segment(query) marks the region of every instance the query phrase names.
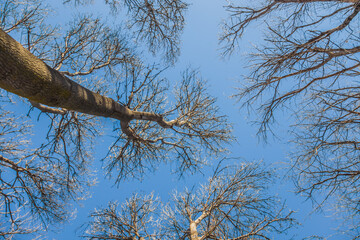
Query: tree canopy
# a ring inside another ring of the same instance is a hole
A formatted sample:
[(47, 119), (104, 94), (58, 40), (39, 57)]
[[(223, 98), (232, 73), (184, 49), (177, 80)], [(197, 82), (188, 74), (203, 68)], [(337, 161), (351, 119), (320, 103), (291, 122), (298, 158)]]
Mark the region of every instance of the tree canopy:
[[(93, 180), (87, 170), (91, 156), (91, 147), (101, 131), (98, 116), (115, 119), (113, 130), (117, 136), (104, 159), (106, 172), (117, 183), (126, 178), (142, 178), (145, 171), (155, 169), (160, 163), (174, 162), (180, 176), (186, 172), (195, 172), (204, 164), (206, 155), (217, 155), (225, 150), (224, 144), (231, 141), (231, 127), (216, 105), (215, 98), (207, 94), (206, 83), (196, 70), (185, 69), (175, 87), (160, 74), (175, 61), (178, 54), (178, 39), (184, 24), (183, 13), (188, 5), (179, 1), (163, 1), (146, 2), (131, 1), (115, 2), (104, 1), (110, 6), (115, 19), (126, 8), (129, 21), (127, 27), (112, 26), (91, 14), (80, 14), (71, 19), (64, 30), (51, 22), (50, 10), (44, 1), (16, 1), (8, 0), (1, 3), (1, 58), (0, 62), (1, 88), (29, 100), (29, 104), (48, 119), (49, 126), (43, 144), (32, 149), (24, 144), (18, 145), (20, 140), (24, 143), (30, 139), (26, 137), (27, 124), (13, 124), (13, 113), (6, 111), (3, 115), (3, 135), (6, 140), (1, 156), (2, 172), (1, 179), (3, 200), (2, 211), (11, 224), (5, 224), (3, 235), (10, 236), (21, 227), (21, 221), (16, 221), (18, 212), (33, 219), (38, 219), (45, 227), (48, 223), (65, 221), (69, 214), (68, 204), (73, 200), (83, 198), (82, 189)], [(151, 52), (163, 51), (161, 55), (165, 56), (166, 65), (147, 64), (137, 51), (139, 47), (130, 43), (134, 40), (144, 42)], [(67, 1), (66, 4), (87, 4), (81, 1)], [(3, 101), (13, 101), (4, 95)], [(19, 42), (12, 37), (18, 37)]]
[(256, 21), (265, 21), (267, 26), (265, 42), (252, 56), (253, 63), (251, 73), (248, 77), (248, 83), (234, 96), (244, 105), (255, 108), (259, 115), (259, 132), (266, 135), (270, 125), (277, 117), (278, 109), (292, 109), (296, 120), (292, 130), (297, 147), (297, 151), (291, 153), (294, 172), (293, 176), (299, 192), (306, 194), (309, 198), (317, 199), (318, 206), (322, 206), (325, 200), (332, 196), (336, 196), (339, 207), (350, 214), (349, 220), (358, 219), (360, 194), (359, 181), (360, 174), (358, 139), (358, 103), (359, 49), (359, 17), (360, 5), (358, 1), (342, 1), (292, 0), (278, 1), (262, 1), (246, 5), (231, 3), (226, 7), (231, 15), (222, 39), (225, 54), (231, 54), (246, 28)]
[[(2, 105), (0, 115), (0, 213), (0, 235), (9, 240), (19, 234), (27, 234), (42, 230), (50, 224), (62, 223), (70, 217), (73, 202), (87, 197), (87, 190), (94, 182), (91, 166), (93, 147), (102, 133), (104, 118), (112, 119), (114, 139), (103, 159), (105, 174), (119, 186), (124, 179), (143, 179), (145, 174), (163, 163), (171, 163), (178, 176), (198, 173), (203, 166), (219, 161), (236, 138), (232, 133), (232, 126), (212, 95), (208, 91), (208, 85), (197, 69), (188, 68), (183, 70), (178, 80), (166, 79), (166, 71), (173, 67), (180, 55), (181, 37), (186, 21), (186, 12), (192, 3), (179, 0), (107, 0), (94, 2), (107, 8), (109, 19), (97, 16), (94, 9), (84, 7), (92, 2), (84, 0), (67, 0), (52, 6), (50, 2), (39, 0), (2, 0), (0, 4), (0, 81)], [(266, 137), (281, 109), (291, 114), (295, 120), (291, 128), (297, 149), (290, 152), (293, 178), (299, 192), (316, 201), (315, 207), (325, 207), (328, 199), (337, 198), (337, 206), (345, 209), (348, 219), (355, 222), (353, 236), (358, 237), (360, 170), (358, 147), (358, 85), (359, 19), (360, 3), (356, 0), (264, 0), (244, 3), (236, 0), (224, 2), (228, 17), (223, 24), (219, 41), (223, 56), (235, 55), (247, 30), (257, 21), (265, 33), (264, 41), (251, 54), (250, 74), (242, 80), (243, 85), (234, 96), (243, 107), (255, 109), (259, 125), (259, 134)], [(121, 229), (120, 239), (142, 238), (195, 239), (239, 239), (250, 236), (266, 239), (269, 228), (282, 233), (290, 226), (293, 220), (275, 205), (273, 196), (267, 197), (264, 185), (271, 174), (265, 170), (257, 171), (259, 165), (241, 165), (225, 174), (227, 167), (219, 169), (198, 192), (190, 191), (177, 195), (160, 215), (154, 203), (154, 197), (136, 195), (121, 207), (122, 213), (118, 214), (117, 205), (111, 202), (109, 207), (93, 213), (94, 220), (88, 226), (89, 238), (97, 238), (97, 231), (108, 233), (115, 225)], [(159, 235), (142, 230), (145, 235), (140, 237), (122, 219), (134, 215), (139, 204), (147, 210), (139, 219), (144, 229), (159, 215)], [(46, 133), (39, 145), (32, 144), (32, 125), (40, 119), (46, 123)], [(16, 102), (26, 102), (30, 110), (20, 113), (14, 108)], [(64, 6), (82, 10), (70, 17), (63, 10)], [(66, 20), (57, 21), (55, 14), (65, 14)], [(119, 224), (108, 222), (109, 213)]]
[(90, 214), (91, 221), (84, 226), (82, 238), (89, 239), (186, 239), (192, 240), (213, 239), (226, 239), (230, 240), (243, 239), (269, 239), (271, 232), (283, 233), (294, 224), (294, 220), (291, 216), (292, 212), (286, 213), (282, 204), (276, 198), (265, 193), (272, 176), (271, 172), (263, 169), (259, 164), (248, 164), (240, 166), (224, 166), (220, 163), (207, 183), (197, 188), (187, 189), (183, 193), (175, 192), (170, 203), (161, 206), (158, 199), (152, 194), (148, 196), (143, 196), (136, 194), (119, 207), (117, 203), (110, 203), (107, 208), (97, 210)]

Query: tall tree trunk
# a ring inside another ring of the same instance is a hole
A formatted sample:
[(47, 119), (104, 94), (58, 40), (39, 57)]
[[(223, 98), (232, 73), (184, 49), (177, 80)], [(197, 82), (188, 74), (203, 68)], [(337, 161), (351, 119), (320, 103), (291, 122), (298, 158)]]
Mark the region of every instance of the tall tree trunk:
[(32, 54), (19, 43), (10, 36), (0, 29), (0, 87), (8, 91), (28, 99), (31, 101), (54, 107), (59, 107), (75, 111), (98, 116), (111, 117), (122, 120), (128, 118), (131, 112), (128, 108), (116, 102), (112, 99), (93, 92), (66, 77), (59, 72), (51, 68)]
[(162, 127), (167, 128), (184, 124), (184, 121), (175, 120), (169, 121), (165, 121), (161, 115), (149, 112), (132, 111), (127, 107), (117, 102), (112, 99), (94, 92), (78, 84), (47, 65), (31, 53), (15, 40), (0, 28), (0, 87), (8, 91), (30, 100), (33, 105), (38, 103), (53, 107), (58, 107), (97, 116), (108, 117), (121, 120), (121, 126), (124, 133), (133, 138), (136, 137), (129, 127), (129, 122), (134, 119), (152, 121), (156, 122)]

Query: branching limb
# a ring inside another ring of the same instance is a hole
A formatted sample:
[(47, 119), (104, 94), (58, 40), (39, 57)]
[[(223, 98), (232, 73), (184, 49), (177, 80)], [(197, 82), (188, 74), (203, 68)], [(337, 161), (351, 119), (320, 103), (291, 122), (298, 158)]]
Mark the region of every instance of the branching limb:
[[(215, 104), (215, 99), (206, 93), (206, 82), (199, 77), (196, 71), (188, 70), (184, 73), (180, 86), (176, 88), (176, 103), (170, 106), (165, 103), (164, 95), (167, 90), (166, 82), (147, 74), (138, 75), (134, 71), (123, 88), (131, 90), (128, 94), (123, 93), (118, 97), (125, 102), (130, 102), (129, 107), (129, 118), (121, 121), (118, 126), (118, 130), (121, 130), (122, 135), (118, 136), (118, 141), (113, 145), (109, 154), (108, 165), (109, 172), (116, 172), (119, 180), (127, 175), (138, 175), (137, 171), (142, 172), (144, 168), (156, 166), (156, 162), (147, 156), (152, 156), (162, 161), (167, 161), (171, 158), (177, 159), (179, 171), (197, 169), (204, 163), (200, 156), (209, 153), (217, 154), (223, 151), (220, 144), (231, 141), (230, 126), (227, 122), (226, 117), (219, 114), (219, 109)], [(144, 75), (146, 79), (138, 78)], [(154, 112), (145, 111), (150, 109)], [(137, 95), (132, 93), (136, 91)]]
[(49, 107), (44, 105), (37, 102), (31, 101), (30, 99), (29, 103), (30, 102), (32, 106), (38, 109), (42, 112), (46, 113), (50, 113), (63, 115), (67, 112), (66, 111), (65, 109), (58, 109)]

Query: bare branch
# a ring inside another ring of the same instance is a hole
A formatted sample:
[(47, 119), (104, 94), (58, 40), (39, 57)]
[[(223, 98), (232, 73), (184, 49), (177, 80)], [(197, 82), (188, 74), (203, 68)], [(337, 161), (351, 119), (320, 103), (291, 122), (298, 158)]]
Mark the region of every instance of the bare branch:
[(66, 112), (67, 111), (63, 109), (59, 109), (48, 107), (39, 103), (32, 101), (30, 101), (31, 105), (36, 108), (45, 113), (49, 113), (58, 114), (64, 115)]

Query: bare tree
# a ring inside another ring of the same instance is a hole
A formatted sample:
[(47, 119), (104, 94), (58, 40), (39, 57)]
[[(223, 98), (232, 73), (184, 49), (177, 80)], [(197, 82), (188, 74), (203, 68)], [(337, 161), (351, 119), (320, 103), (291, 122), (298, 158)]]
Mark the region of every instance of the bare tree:
[[(114, 176), (118, 184), (122, 178), (141, 177), (146, 171), (155, 169), (162, 162), (175, 162), (179, 173), (196, 170), (205, 164), (203, 156), (210, 153), (215, 155), (225, 150), (224, 143), (231, 141), (230, 127), (225, 116), (221, 115), (213, 97), (207, 94), (206, 83), (197, 71), (186, 70), (177, 85), (171, 88), (168, 80), (162, 77), (162, 72), (167, 68), (144, 63), (133, 40), (142, 40), (150, 46), (150, 50), (156, 54), (158, 50), (166, 56), (170, 66), (178, 54), (178, 39), (184, 24), (183, 14), (187, 5), (180, 1), (104, 1), (112, 6), (127, 7), (130, 26), (110, 26), (104, 21), (92, 15), (78, 15), (65, 24), (51, 25), (49, 20), (52, 9), (41, 1), (35, 0), (16, 1), (6, 0), (0, 3), (0, 87), (6, 91), (29, 100), (30, 107), (29, 116), (36, 110), (38, 117), (48, 122), (48, 131), (41, 146), (25, 148), (22, 144), (19, 150), (4, 153), (0, 158), (1, 170), (11, 172), (1, 176), (0, 195), (3, 202), (1, 214), (13, 224), (21, 224), (12, 216), (19, 211), (23, 212), (18, 216), (29, 216), (42, 222), (44, 227), (48, 223), (67, 220), (69, 201), (83, 197), (82, 188), (91, 182), (91, 174), (87, 173), (94, 141), (101, 132), (102, 123), (98, 116), (113, 119), (115, 140), (104, 160), (108, 176)], [(22, 120), (5, 118), (5, 110), (13, 108), (13, 102), (7, 102), (1, 116), (5, 129), (14, 128), (13, 135), (23, 137)], [(4, 133), (4, 139), (11, 147), (20, 143), (15, 139), (7, 138)]]
[(153, 194), (147, 196), (143, 196), (135, 194), (119, 207), (118, 203), (112, 201), (107, 208), (96, 210), (88, 216), (93, 220), (85, 225), (83, 229), (84, 233), (82, 237), (88, 239), (110, 239), (133, 240), (159, 239), (160, 233), (154, 230), (158, 226), (155, 218), (158, 210), (159, 199), (154, 197)]
[[(0, 119), (0, 164), (1, 168), (0, 181), (0, 193), (1, 197), (0, 208), (1, 215), (0, 228), (0, 235), (7, 239), (11, 239), (15, 235), (32, 233), (43, 228), (41, 223), (50, 223), (61, 222), (65, 220), (69, 217), (67, 210), (71, 209), (71, 203), (68, 201), (83, 197), (83, 192), (84, 188), (88, 182), (84, 176), (88, 174), (86, 170), (79, 168), (68, 170), (69, 164), (60, 160), (55, 154), (51, 155), (42, 155), (40, 151), (29, 148), (29, 125), (23, 119), (19, 119), (8, 112), (2, 111)], [(78, 165), (73, 165), (74, 168)]]
[(87, 239), (185, 239), (193, 240), (206, 239), (234, 239), (269, 239), (273, 233), (282, 234), (295, 223), (290, 213), (286, 214), (283, 205), (274, 197), (266, 193), (267, 184), (271, 179), (270, 172), (265, 171), (257, 164), (245, 164), (241, 166), (218, 167), (207, 183), (195, 189), (181, 193), (175, 193), (171, 202), (164, 207), (160, 214), (156, 208), (155, 199), (152, 195), (141, 198), (136, 195), (125, 203), (120, 210), (116, 210), (116, 205), (111, 203), (108, 208), (97, 210), (89, 216), (93, 219), (85, 226), (83, 237)]
[[(258, 110), (260, 114), (260, 133), (265, 133), (269, 129), (269, 125), (276, 117), (276, 110), (282, 107), (295, 109), (295, 115), (299, 118), (293, 130), (299, 151), (292, 155), (294, 161), (295, 179), (299, 187), (299, 192), (306, 193), (311, 199), (315, 192), (322, 192), (326, 199), (330, 196), (335, 195), (339, 197), (339, 204), (341, 208), (346, 208), (352, 216), (350, 219), (358, 219), (359, 211), (360, 188), (359, 183), (360, 172), (359, 151), (359, 132), (358, 128), (359, 116), (359, 97), (358, 88), (360, 39), (359, 38), (359, 17), (360, 5), (358, 0), (332, 0), (327, 1), (313, 0), (271, 0), (250, 3), (246, 5), (241, 5), (234, 2), (226, 6), (231, 15), (230, 19), (225, 26), (225, 31), (222, 40), (225, 54), (231, 53), (235, 48), (246, 27), (254, 22), (263, 20), (267, 25), (266, 45), (258, 48), (253, 57), (253, 63), (248, 85), (244, 86), (236, 96), (243, 101), (245, 106), (254, 107), (255, 102), (260, 102)], [(317, 203), (323, 204), (322, 200)]]
[[(125, 11), (130, 16), (127, 20), (128, 26), (132, 31), (136, 40), (142, 41), (146, 43), (150, 51), (155, 54), (161, 51), (167, 61), (173, 64), (180, 52), (179, 45), (179, 38), (185, 24), (184, 12), (188, 9), (188, 5), (186, 2), (179, 0), (119, 0), (105, 0), (105, 3), (111, 6), (112, 11), (115, 15), (120, 14)], [(85, 4), (90, 1), (85, 0), (67, 0), (63, 2), (74, 2), (80, 4)]]
[(165, 219), (164, 222), (167, 235), (169, 239), (187, 239), (191, 240), (210, 239), (225, 239), (229, 240), (242, 239), (269, 239), (272, 233), (283, 233), (294, 224), (294, 219), (290, 216), (291, 212), (286, 215), (283, 204), (274, 197), (267, 194), (266, 190), (269, 182), (272, 178), (271, 173), (261, 168), (259, 164), (244, 164), (240, 166), (228, 166), (224, 167), (218, 166), (213, 175), (208, 182), (196, 190), (188, 190), (183, 193), (174, 193), (174, 208), (169, 207), (164, 210)]

